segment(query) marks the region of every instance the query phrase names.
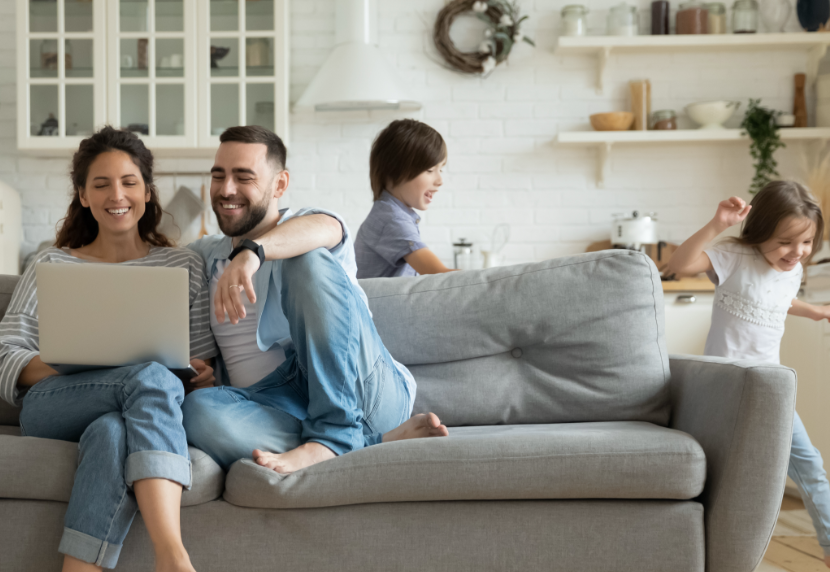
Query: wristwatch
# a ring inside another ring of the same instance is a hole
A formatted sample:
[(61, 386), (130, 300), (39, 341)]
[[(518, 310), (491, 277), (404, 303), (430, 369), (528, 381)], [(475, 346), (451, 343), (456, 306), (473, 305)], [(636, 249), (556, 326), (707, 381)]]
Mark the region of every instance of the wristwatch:
[(229, 257), (232, 261), (238, 254), (244, 250), (251, 250), (258, 256), (260, 263), (260, 267), (264, 264), (265, 258), (264, 250), (263, 246), (249, 239), (243, 239), (232, 251)]

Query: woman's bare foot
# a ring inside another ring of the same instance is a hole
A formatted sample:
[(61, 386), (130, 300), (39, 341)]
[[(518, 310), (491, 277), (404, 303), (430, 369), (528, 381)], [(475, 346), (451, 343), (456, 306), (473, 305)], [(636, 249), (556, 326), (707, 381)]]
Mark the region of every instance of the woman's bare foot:
[(440, 421), (437, 415), (432, 413), (414, 415), (408, 420), (396, 428), (388, 432), (383, 435), (382, 442), (390, 442), (400, 440), (433, 437), (444, 437), (448, 436), (448, 429)]
[(289, 474), (315, 464), (336, 457), (335, 453), (320, 443), (314, 442), (308, 442), (292, 450), (282, 454), (269, 453), (257, 449), (253, 451), (253, 460), (259, 465), (273, 470), (282, 474)]

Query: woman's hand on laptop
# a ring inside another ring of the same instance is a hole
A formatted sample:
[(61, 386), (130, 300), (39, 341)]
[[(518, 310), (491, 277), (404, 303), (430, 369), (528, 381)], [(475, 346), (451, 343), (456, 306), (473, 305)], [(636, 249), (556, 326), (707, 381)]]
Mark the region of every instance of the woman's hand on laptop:
[(246, 314), (242, 298), (243, 289), (252, 304), (256, 302), (256, 296), (252, 281), (253, 276), (259, 268), (260, 262), (256, 254), (249, 250), (243, 250), (229, 263), (217, 284), (217, 289), (214, 301), (216, 319), (223, 324), (226, 312), (232, 324), (237, 324)]
[(190, 365), (197, 371), (198, 375), (190, 380), (186, 385), (187, 392), (214, 386), (214, 380), (215, 382), (214, 370), (206, 361), (194, 358), (190, 360)]

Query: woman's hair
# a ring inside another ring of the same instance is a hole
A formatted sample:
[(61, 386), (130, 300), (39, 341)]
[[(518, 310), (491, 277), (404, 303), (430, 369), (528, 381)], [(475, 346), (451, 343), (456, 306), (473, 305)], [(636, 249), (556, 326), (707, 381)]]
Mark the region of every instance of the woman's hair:
[(157, 190), (153, 182), (153, 156), (138, 136), (128, 131), (107, 126), (81, 142), (78, 150), (73, 157), (70, 176), (72, 183), (72, 198), (65, 217), (60, 224), (55, 243), (56, 247), (80, 248), (93, 242), (98, 234), (98, 225), (89, 208), (82, 205), (80, 199), (80, 191), (85, 188), (90, 166), (100, 154), (112, 151), (120, 151), (126, 153), (140, 170), (146, 190), (150, 195), (150, 199), (146, 204), (144, 213), (138, 224), (138, 230), (141, 240), (154, 246), (170, 247), (172, 243), (157, 227), (161, 221), (163, 211), (159, 199)]
[(378, 134), (373, 143), (370, 156), (370, 180), (375, 202), (379, 200), (387, 185), (393, 187), (412, 180), (425, 171), (439, 164), (447, 158), (446, 143), (438, 132), (427, 124), (411, 119), (394, 120)]
[(815, 232), (813, 246), (811, 255), (820, 249), (823, 235), (824, 223), (820, 205), (806, 186), (793, 181), (773, 181), (764, 186), (751, 201), (752, 208), (743, 223), (740, 236), (733, 241), (748, 246), (757, 247), (773, 237), (780, 222), (788, 217), (806, 218), (814, 222)]

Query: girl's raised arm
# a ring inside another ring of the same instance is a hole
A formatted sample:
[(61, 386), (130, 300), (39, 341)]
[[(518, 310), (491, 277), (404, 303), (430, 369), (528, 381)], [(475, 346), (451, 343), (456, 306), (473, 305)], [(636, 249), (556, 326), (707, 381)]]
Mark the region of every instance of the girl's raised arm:
[(728, 228), (743, 221), (748, 214), (751, 208), (744, 200), (737, 197), (733, 197), (719, 203), (717, 211), (714, 217), (710, 222), (681, 245), (672, 256), (667, 265), (667, 273), (683, 275), (693, 275), (712, 270), (712, 264), (709, 258), (703, 251), (708, 244)]

